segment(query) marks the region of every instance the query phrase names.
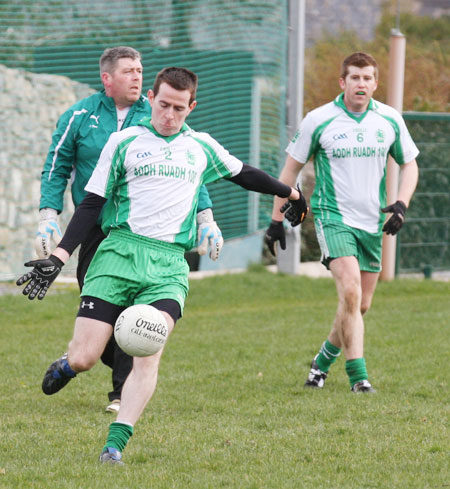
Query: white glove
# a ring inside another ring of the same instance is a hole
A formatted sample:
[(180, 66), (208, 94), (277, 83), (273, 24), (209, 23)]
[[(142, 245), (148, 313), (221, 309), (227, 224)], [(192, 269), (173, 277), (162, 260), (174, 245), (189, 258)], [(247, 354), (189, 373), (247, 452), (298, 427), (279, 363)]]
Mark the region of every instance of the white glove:
[(200, 255), (204, 255), (207, 253), (209, 244), (210, 250), (209, 257), (215, 262), (218, 258), (224, 242), (221, 231), (214, 219), (212, 210), (209, 208), (197, 213), (198, 233), (198, 245), (197, 250)]
[(38, 229), (35, 240), (35, 249), (37, 254), (40, 259), (48, 258), (50, 255), (52, 250), (51, 245), (51, 241), (53, 241), (55, 247), (58, 245), (62, 238), (62, 234), (58, 222), (58, 215), (56, 209), (44, 208), (39, 211), (40, 219)]

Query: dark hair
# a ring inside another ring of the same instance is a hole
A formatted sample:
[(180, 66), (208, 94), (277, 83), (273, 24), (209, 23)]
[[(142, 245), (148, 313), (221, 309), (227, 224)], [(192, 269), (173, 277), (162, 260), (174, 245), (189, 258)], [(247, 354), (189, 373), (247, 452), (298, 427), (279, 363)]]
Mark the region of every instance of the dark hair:
[(349, 71), (349, 66), (355, 66), (361, 68), (368, 66), (374, 66), (374, 72), (375, 80), (378, 80), (378, 66), (374, 58), (369, 54), (362, 52), (355, 52), (344, 59), (342, 63), (340, 77), (344, 79), (347, 75)]
[(122, 58), (130, 58), (134, 60), (141, 60), (141, 55), (138, 51), (133, 48), (125, 46), (119, 46), (117, 47), (109, 48), (105, 50), (100, 58), (99, 64), (100, 68), (100, 74), (106, 72), (112, 74), (116, 67), (118, 60)]
[(175, 89), (180, 91), (187, 90), (190, 92), (191, 96), (190, 95), (189, 105), (195, 100), (198, 83), (198, 78), (195, 73), (185, 68), (173, 67), (168, 67), (160, 71), (156, 76), (153, 87), (153, 92), (156, 98), (156, 96), (162, 83), (166, 83)]

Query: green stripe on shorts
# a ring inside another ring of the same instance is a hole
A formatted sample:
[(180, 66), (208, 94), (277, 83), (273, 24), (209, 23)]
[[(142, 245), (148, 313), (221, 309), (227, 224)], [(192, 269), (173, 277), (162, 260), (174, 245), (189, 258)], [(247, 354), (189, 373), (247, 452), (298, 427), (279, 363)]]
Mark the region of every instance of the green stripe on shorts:
[(81, 295), (97, 297), (117, 305), (128, 307), (135, 304), (149, 304), (161, 299), (172, 299), (178, 302), (182, 312), (189, 288), (188, 281), (189, 267), (184, 257), (184, 248), (176, 244), (168, 243), (137, 235), (127, 230), (113, 230), (100, 245), (88, 269)]
[(336, 221), (316, 219), (315, 225), (318, 242), (321, 249), (322, 255), (321, 261), (329, 268), (329, 264), (333, 258), (348, 256), (355, 256), (359, 263), (360, 271), (379, 272), (381, 268), (382, 238), (382, 232), (376, 233), (369, 233), (363, 230), (351, 227)]

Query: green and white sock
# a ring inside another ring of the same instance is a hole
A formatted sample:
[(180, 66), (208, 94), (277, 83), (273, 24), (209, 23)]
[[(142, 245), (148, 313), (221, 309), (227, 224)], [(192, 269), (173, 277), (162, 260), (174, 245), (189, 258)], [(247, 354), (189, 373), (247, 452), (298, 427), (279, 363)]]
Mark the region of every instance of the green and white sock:
[(105, 446), (102, 448), (104, 449), (108, 447), (113, 447), (122, 452), (131, 436), (133, 435), (133, 426), (126, 424), (118, 422), (111, 423), (109, 428), (109, 432)]
[(347, 360), (345, 366), (347, 374), (349, 377), (350, 385), (351, 387), (358, 382), (364, 380), (368, 380), (368, 375), (366, 367), (366, 363), (364, 358), (356, 358), (358, 359)]
[(320, 370), (324, 372), (328, 372), (331, 366), (337, 359), (341, 353), (341, 349), (337, 347), (330, 343), (327, 338), (322, 345), (320, 349), (319, 353), (316, 359), (316, 363), (318, 364)]

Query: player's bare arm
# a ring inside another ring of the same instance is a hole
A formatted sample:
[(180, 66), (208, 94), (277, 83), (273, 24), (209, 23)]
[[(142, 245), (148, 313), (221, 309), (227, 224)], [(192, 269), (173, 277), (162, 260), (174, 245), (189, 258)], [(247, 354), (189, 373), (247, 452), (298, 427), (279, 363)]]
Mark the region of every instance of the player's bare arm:
[(416, 188), (418, 181), (418, 174), (419, 176), (418, 165), (415, 159), (401, 166), (400, 171), (400, 182), (398, 194), (398, 200), (403, 201), (408, 208), (409, 203)]

